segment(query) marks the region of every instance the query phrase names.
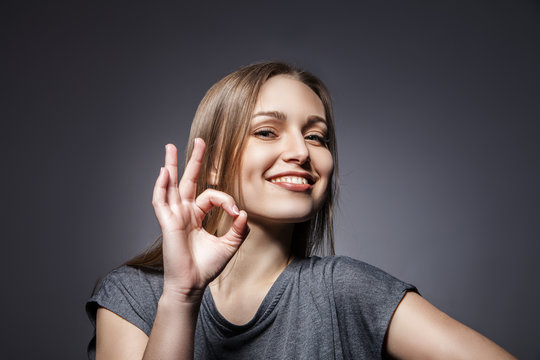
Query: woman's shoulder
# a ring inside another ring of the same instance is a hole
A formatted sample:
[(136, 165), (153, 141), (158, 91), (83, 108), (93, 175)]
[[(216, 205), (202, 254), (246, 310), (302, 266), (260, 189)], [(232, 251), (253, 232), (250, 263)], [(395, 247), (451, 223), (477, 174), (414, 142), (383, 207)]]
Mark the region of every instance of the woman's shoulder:
[(157, 304), (163, 290), (163, 273), (160, 269), (145, 267), (136, 267), (124, 265), (111, 271), (104, 277), (100, 280), (91, 297), (87, 300), (86, 307), (87, 314), (94, 325), (98, 307), (104, 307), (136, 325), (144, 331), (149, 333), (157, 308)]
[(300, 259), (305, 269), (306, 266), (316, 271), (324, 272), (330, 274), (340, 275), (346, 277), (349, 275), (359, 275), (357, 274), (376, 275), (387, 274), (386, 272), (379, 268), (357, 259), (341, 255), (331, 255), (322, 257), (316, 256)]
[(147, 284), (151, 286), (162, 284), (163, 280), (163, 272), (161, 269), (143, 266), (123, 265), (110, 271), (100, 282), (99, 286), (109, 283), (122, 283), (127, 284), (132, 283), (143, 284)]
[[(300, 280), (309, 284), (303, 287), (309, 287), (308, 291), (316, 293), (323, 303), (327, 303), (333, 312), (344, 341), (351, 354), (366, 354), (370, 358), (381, 357), (380, 351), (392, 316), (401, 300), (407, 291), (417, 291), (414, 286), (402, 281), (378, 267), (369, 264), (363, 261), (346, 256), (329, 256), (325, 257), (313, 257), (302, 260), (304, 273), (309, 274)], [(358, 339), (351, 342), (350, 338)]]
[(381, 292), (409, 290), (416, 290), (413, 286), (399, 279), (376, 266), (367, 263), (363, 261), (346, 256), (340, 256), (339, 255), (322, 257), (314, 256), (307, 258), (301, 260), (302, 264), (302, 272), (311, 274), (330, 285), (335, 289), (341, 289), (346, 292), (354, 289), (358, 291), (369, 290), (371, 293), (376, 292)]
[(101, 280), (99, 282), (94, 292), (94, 296), (104, 292), (109, 292), (115, 288), (123, 292), (126, 292), (132, 295), (144, 293), (140, 295), (148, 295), (148, 293), (161, 293), (163, 288), (163, 271), (156, 268), (123, 265), (111, 271)]

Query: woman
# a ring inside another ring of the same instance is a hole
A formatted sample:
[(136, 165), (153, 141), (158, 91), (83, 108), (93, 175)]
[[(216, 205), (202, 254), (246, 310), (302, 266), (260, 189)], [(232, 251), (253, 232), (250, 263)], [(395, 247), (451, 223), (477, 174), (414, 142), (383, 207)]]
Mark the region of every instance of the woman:
[(315, 257), (315, 253), (333, 253), (332, 210), (336, 187), (337, 155), (330, 97), (322, 82), (312, 75), (284, 64), (270, 62), (247, 66), (227, 76), (212, 87), (202, 100), (192, 125), (188, 151), (189, 157), (182, 177), (178, 183), (177, 150), (172, 144), (166, 146), (165, 165), (161, 169), (154, 188), (153, 205), (162, 230), (162, 243), (107, 275), (87, 305), (89, 315), (96, 325), (96, 342), (90, 344), (89, 353), (93, 358), (95, 345), (98, 359), (275, 358), (279, 359), (380, 358), (385, 355), (397, 358), (514, 358), (509, 354), (481, 335), (443, 314), (418, 295), (416, 289), (369, 265), (346, 257)]

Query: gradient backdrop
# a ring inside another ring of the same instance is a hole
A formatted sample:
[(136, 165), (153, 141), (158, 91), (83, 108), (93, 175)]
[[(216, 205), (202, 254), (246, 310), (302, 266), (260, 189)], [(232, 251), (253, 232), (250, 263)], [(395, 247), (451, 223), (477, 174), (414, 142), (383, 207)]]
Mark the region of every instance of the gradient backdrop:
[(427, 299), (450, 315), (481, 332), (522, 359), (540, 359), (539, 331), (540, 147), (540, 3), (536, 1), (397, 1), (305, 2), (210, 1), (197, 4), (175, 1), (138, 5), (131, 1), (4, 2), (1, 21), (2, 55), (2, 234), (2, 357), (8, 359), (83, 359), (92, 330), (83, 308), (97, 278), (149, 245), (160, 234), (150, 202), (153, 184), (163, 160), (163, 145), (170, 141), (184, 148), (191, 120), (202, 95), (215, 81), (241, 66), (260, 60), (281, 59), (305, 67), (325, 80), (335, 99), (340, 158), (341, 195), (336, 228), (338, 253), (364, 260), (416, 285)]

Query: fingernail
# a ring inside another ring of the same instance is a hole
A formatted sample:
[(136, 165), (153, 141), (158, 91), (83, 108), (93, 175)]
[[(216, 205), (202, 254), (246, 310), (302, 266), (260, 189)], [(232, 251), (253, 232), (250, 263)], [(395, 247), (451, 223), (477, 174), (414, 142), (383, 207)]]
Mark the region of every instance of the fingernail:
[(239, 215), (240, 213), (238, 207), (235, 205), (233, 205), (232, 210), (235, 215)]
[(163, 172), (163, 169), (165, 168), (161, 167), (159, 173), (160, 176)]

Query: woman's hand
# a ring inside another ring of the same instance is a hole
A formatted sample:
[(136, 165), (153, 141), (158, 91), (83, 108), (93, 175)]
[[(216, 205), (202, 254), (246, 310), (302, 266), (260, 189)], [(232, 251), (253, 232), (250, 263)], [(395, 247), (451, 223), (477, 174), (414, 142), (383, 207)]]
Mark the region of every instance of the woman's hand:
[[(154, 210), (161, 227), (163, 236), (164, 294), (182, 302), (194, 303), (200, 301), (207, 285), (220, 274), (248, 234), (247, 213), (238, 209), (233, 198), (229, 195), (216, 190), (208, 189), (196, 197), (197, 182), (202, 162), (205, 146), (202, 139), (196, 138), (193, 151), (179, 184), (177, 184), (178, 173), (177, 150), (171, 143), (166, 146), (165, 166), (162, 167), (154, 188), (153, 201)], [(205, 215), (215, 206), (219, 206), (233, 218), (232, 226), (225, 235), (218, 237), (208, 233), (201, 225)]]

